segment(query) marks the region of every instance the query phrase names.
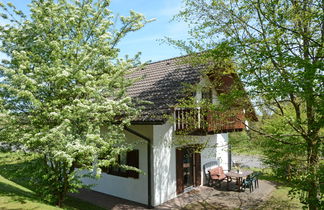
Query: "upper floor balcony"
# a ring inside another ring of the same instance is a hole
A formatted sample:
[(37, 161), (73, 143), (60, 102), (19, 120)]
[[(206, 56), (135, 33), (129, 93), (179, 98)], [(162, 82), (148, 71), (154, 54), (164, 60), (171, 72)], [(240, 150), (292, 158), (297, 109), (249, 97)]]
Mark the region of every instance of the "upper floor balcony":
[(244, 120), (244, 115), (243, 110), (239, 112), (237, 111), (229, 115), (228, 113), (222, 113), (214, 111), (205, 110), (199, 107), (195, 108), (174, 108), (174, 126), (176, 134), (181, 135), (181, 134), (185, 135), (205, 135), (209, 134), (222, 133), (236, 131), (242, 131), (245, 127)]

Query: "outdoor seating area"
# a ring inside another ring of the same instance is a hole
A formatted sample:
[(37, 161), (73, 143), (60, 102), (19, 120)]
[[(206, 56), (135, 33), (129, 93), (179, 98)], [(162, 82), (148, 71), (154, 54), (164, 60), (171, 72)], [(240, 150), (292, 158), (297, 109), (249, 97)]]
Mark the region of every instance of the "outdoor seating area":
[(241, 170), (242, 171), (230, 171), (226, 173), (225, 174), (227, 178), (227, 187), (229, 190), (229, 184), (232, 180), (236, 180), (236, 183), (237, 189), (240, 193), (240, 191), (244, 191), (248, 188), (250, 192), (259, 187), (259, 181), (260, 172), (257, 172)]
[(230, 188), (230, 184), (234, 181), (235, 181), (235, 190), (239, 192), (244, 191), (249, 188), (250, 193), (254, 191), (255, 189), (259, 187), (259, 180), (260, 172), (254, 172), (250, 170), (232, 170), (228, 172), (224, 173), (224, 171), (222, 167), (217, 165), (211, 166), (211, 162), (204, 165), (204, 168), (205, 174), (207, 181), (207, 185), (209, 186), (216, 187), (214, 188), (220, 187), (223, 181), (226, 181), (227, 186), (226, 188), (229, 192)]

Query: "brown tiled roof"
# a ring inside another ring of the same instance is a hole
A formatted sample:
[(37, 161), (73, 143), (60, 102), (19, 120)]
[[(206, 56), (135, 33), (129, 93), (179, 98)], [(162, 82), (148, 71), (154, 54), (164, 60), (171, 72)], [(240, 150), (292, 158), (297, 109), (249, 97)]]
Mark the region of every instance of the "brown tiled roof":
[(181, 61), (182, 57), (174, 58), (152, 63), (146, 65), (142, 68), (135, 71), (130, 75), (130, 78), (142, 78), (131, 86), (127, 91), (128, 95), (137, 100), (143, 100), (151, 102), (151, 104), (145, 104), (141, 114), (136, 121), (147, 122), (165, 121), (165, 115), (171, 114), (171, 110), (170, 107), (174, 106), (178, 103), (179, 99), (186, 97), (185, 91), (183, 91), (186, 84), (195, 84), (199, 82), (200, 78), (199, 68), (193, 67)]

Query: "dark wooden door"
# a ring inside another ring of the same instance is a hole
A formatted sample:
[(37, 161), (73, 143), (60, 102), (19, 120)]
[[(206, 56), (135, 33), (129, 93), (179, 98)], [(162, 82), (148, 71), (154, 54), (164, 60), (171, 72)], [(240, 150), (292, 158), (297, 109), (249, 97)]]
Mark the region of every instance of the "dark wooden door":
[(177, 194), (184, 192), (184, 189), (191, 186), (200, 186), (201, 182), (201, 157), (200, 153), (194, 153), (193, 149), (189, 147), (186, 147), (182, 148), (176, 149), (176, 184)]

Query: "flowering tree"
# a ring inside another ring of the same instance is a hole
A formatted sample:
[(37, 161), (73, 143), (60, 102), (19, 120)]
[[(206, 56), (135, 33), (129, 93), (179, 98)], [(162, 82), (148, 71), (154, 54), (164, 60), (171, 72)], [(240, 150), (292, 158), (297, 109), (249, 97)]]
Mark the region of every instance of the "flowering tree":
[[(12, 134), (29, 151), (39, 155), (38, 167), (35, 171), (35, 183), (40, 184), (39, 191), (45, 197), (61, 206), (68, 192), (72, 192), (83, 186), (80, 180), (81, 175), (76, 172), (76, 168), (91, 170), (95, 168), (93, 164), (98, 157), (98, 166), (108, 166), (116, 161), (115, 157), (120, 153), (128, 149), (124, 141), (123, 129), (137, 113), (130, 98), (125, 95), (125, 90), (132, 82), (124, 77), (137, 62), (137, 56), (133, 59), (118, 59), (119, 50), (115, 47), (127, 33), (138, 30), (148, 22), (143, 15), (130, 10), (130, 15), (126, 17), (121, 16), (118, 24), (114, 24), (114, 16), (108, 8), (110, 1), (106, 0), (33, 0), (30, 5), (30, 17), (27, 17), (10, 3), (6, 5), (0, 4), (3, 11), (1, 15), (9, 24), (0, 26), (1, 52), (5, 53), (9, 59), (2, 61), (1, 70), (2, 77), (0, 89), (4, 108), (10, 118), (6, 132)], [(104, 124), (107, 130), (104, 134), (99, 131)], [(101, 173), (99, 168), (97, 175)]]

